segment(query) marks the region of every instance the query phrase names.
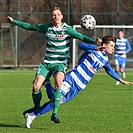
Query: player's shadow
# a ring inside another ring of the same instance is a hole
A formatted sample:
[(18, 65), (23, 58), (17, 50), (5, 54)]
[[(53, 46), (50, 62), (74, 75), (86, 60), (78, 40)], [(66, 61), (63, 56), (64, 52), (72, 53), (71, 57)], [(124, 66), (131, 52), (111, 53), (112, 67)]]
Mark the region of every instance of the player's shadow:
[(0, 127), (11, 127), (15, 128), (13, 127), (20, 128), (21, 127), (22, 129), (22, 126), (18, 125), (14, 125), (6, 124), (0, 124)]
[[(25, 128), (26, 130), (26, 127), (24, 126), (18, 125), (6, 124), (0, 124), (0, 127), (13, 128), (23, 128), (21, 129)], [(37, 129), (42, 130), (47, 130), (47, 127), (46, 129), (43, 127), (44, 128), (40, 127), (38, 127), (33, 129), (35, 129), (39, 130)], [(0, 131), (0, 133), (1, 133), (1, 132)]]

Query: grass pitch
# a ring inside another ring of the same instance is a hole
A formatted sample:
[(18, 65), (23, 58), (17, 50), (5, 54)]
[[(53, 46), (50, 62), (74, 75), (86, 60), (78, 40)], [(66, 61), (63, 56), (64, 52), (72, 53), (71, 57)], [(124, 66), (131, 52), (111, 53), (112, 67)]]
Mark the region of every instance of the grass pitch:
[[(62, 123), (58, 124), (54, 124), (51, 120), (50, 122), (51, 112), (41, 116), (37, 117), (33, 122), (30, 129), (25, 129), (25, 120), (23, 117), (22, 112), (27, 109), (33, 106), (31, 95), (32, 81), (34, 77), (36, 70), (0, 70), (0, 133), (133, 133), (133, 85), (129, 86), (123, 85), (121, 84), (117, 86), (115, 84), (115, 80), (110, 77), (106, 74), (104, 70), (99, 70), (95, 76), (91, 80), (87, 86), (84, 91), (80, 92), (74, 99), (65, 104), (60, 106), (59, 111), (59, 117)], [(126, 80), (133, 81), (133, 70), (126, 70), (126, 76), (127, 76)], [(46, 88), (42, 87), (43, 97), (42, 104), (48, 100), (45, 93), (45, 89)], [(54, 79), (51, 78), (52, 84)]]

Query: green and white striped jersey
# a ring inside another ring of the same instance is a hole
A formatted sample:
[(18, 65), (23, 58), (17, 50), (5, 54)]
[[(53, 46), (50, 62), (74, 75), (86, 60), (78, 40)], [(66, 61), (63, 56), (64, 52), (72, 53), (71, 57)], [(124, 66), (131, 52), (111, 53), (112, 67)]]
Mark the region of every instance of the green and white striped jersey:
[(96, 43), (95, 42), (94, 40), (77, 32), (70, 26), (63, 22), (61, 26), (61, 27), (58, 28), (54, 27), (52, 23), (43, 24), (33, 25), (32, 25), (28, 23), (15, 20), (13, 20), (13, 24), (15, 24), (20, 27), (25, 29), (34, 31), (38, 31), (45, 34), (46, 38), (46, 51), (44, 55), (43, 62), (48, 63), (62, 63), (67, 65), (68, 59), (70, 58), (69, 51), (71, 42), (73, 38), (75, 38), (87, 43), (92, 44)]

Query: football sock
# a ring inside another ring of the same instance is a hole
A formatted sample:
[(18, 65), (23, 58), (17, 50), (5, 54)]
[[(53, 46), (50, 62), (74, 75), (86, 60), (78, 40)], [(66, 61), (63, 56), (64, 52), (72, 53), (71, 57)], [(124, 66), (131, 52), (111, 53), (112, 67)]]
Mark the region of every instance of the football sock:
[(122, 74), (125, 74), (125, 72), (122, 72)]
[(40, 107), (40, 102), (42, 98), (42, 93), (40, 89), (39, 91), (35, 92), (37, 91), (33, 91), (32, 94), (33, 101), (34, 105), (34, 109), (38, 109), (36, 108)]
[(115, 70), (116, 73), (119, 77), (119, 71), (117, 70)]
[(125, 72), (122, 72), (123, 79), (124, 78), (126, 78), (126, 76)]
[(53, 100), (53, 113), (51, 114), (57, 114), (58, 108), (60, 106), (61, 94), (61, 89), (60, 88), (56, 88), (54, 93)]
[(45, 85), (46, 89), (47, 95), (49, 99), (53, 99), (52, 98), (54, 94), (54, 89), (50, 83), (48, 83)]
[(43, 104), (43, 105), (36, 110), (34, 112), (35, 115), (38, 116), (46, 113), (53, 109), (53, 103), (50, 101)]

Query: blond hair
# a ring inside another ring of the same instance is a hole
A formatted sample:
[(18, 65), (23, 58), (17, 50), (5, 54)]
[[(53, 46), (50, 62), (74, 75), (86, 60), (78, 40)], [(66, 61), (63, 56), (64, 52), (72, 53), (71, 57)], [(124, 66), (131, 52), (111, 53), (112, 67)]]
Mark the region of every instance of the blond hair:
[(57, 6), (53, 7), (50, 11), (51, 13), (56, 10), (60, 10), (62, 13), (62, 9), (60, 7)]

